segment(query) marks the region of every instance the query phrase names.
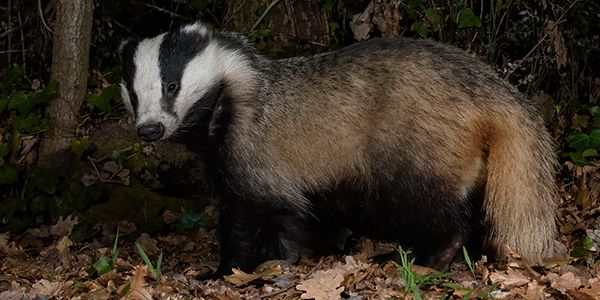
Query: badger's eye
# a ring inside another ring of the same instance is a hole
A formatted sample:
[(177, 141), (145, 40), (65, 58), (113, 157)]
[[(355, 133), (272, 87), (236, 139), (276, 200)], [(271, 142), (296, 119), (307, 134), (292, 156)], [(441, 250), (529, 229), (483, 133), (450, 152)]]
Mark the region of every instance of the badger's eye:
[(173, 93), (177, 90), (178, 86), (176, 82), (169, 82), (168, 84), (167, 82), (166, 91), (169, 93)]

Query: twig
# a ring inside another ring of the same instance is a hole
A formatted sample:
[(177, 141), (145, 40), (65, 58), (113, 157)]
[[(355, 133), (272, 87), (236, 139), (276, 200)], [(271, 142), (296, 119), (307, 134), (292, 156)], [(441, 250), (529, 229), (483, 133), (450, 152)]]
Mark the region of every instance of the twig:
[(157, 10), (161, 12), (166, 13), (172, 16), (173, 17), (177, 17), (186, 20), (192, 20), (192, 19), (182, 15), (176, 13), (171, 11), (152, 4), (147, 3), (139, 1), (136, 1), (136, 3), (138, 3), (150, 8)]
[(312, 41), (308, 40), (310, 41), (306, 41), (306, 43), (318, 46), (327, 47), (328, 45), (324, 43), (316, 41)]
[(22, 64), (25, 65), (26, 65), (25, 46), (25, 41), (23, 28), (23, 24), (21, 16), (20, 10), (17, 10), (17, 15), (19, 23), (20, 31), (20, 37), (22, 49), (23, 50), (22, 55)]
[[(7, 55), (8, 62), (7, 66), (12, 64), (11, 50), (12, 52), (12, 35), (9, 34), (7, 37), (7, 48), (8, 50)], [(8, 0), (7, 11), (8, 11), (7, 15), (8, 17), (7, 28), (8, 26), (7, 31), (11, 31), (12, 23), (12, 17), (11, 13), (12, 9), (12, 1)]]
[(268, 13), (276, 4), (280, 2), (280, 0), (274, 0), (269, 5), (264, 11), (262, 14), (252, 27), (251, 26), (250, 32), (253, 32), (256, 28), (262, 21)]
[[(507, 80), (522, 63), (524, 61), (532, 55), (534, 51), (538, 48), (545, 39), (549, 36), (550, 32), (547, 31), (531, 50), (521, 59), (516, 62), (507, 73), (504, 77)], [(554, 25), (557, 26), (565, 21), (562, 19), (564, 18), (566, 14), (579, 0), (574, 0), (571, 4), (564, 12), (559, 18)]]
[(511, 7), (511, 5), (513, 1), (511, 0), (509, 0), (507, 4), (506, 9), (501, 18), (497, 26), (498, 26), (496, 30), (495, 36), (497, 37), (499, 33), (500, 28)]
[(224, 25), (230, 24), (229, 23), (233, 18), (234, 14), (235, 16), (239, 10), (244, 6), (247, 1), (248, 0), (243, 0), (241, 4), (235, 9), (234, 10), (224, 22), (223, 21)]
[(115, 180), (110, 180), (112, 179), (107, 180), (102, 177), (95, 163), (93, 158), (89, 157), (88, 158), (96, 174), (99, 181), (104, 183), (123, 184), (123, 182)]
[(21, 27), (13, 27), (1, 33), (0, 34), (0, 39), (1, 39), (8, 36), (9, 35), (16, 31), (21, 29)]
[[(111, 155), (109, 154), (104, 156), (103, 156), (97, 159), (94, 159), (90, 157), (89, 159), (93, 160), (94, 162), (98, 162), (100, 163), (111, 158)], [(131, 146), (129, 146), (123, 149), (117, 150), (117, 151), (121, 153), (130, 151), (134, 148)]]
[(45, 20), (44, 14), (43, 12), (41, 0), (38, 0), (38, 9), (41, 21), (44, 27), (52, 34), (54, 34), (53, 33), (52, 29), (48, 26)]
[[(291, 23), (291, 26), (293, 30), (295, 37), (298, 39), (299, 35), (295, 19), (294, 8), (290, 0), (285, 0), (286, 12), (288, 16)], [(326, 26), (327, 30), (328, 31), (330, 26)], [(327, 31), (328, 37), (329, 35), (329, 31), (328, 33)]]
[(113, 19), (112, 22), (119, 27), (125, 30), (132, 36), (138, 36), (138, 34), (133, 31), (129, 28), (125, 26), (121, 23), (118, 21)]
[[(119, 168), (120, 167), (118, 171), (114, 173), (109, 177), (108, 181), (113, 181), (114, 177), (116, 177), (121, 171), (125, 169), (124, 167), (119, 164)], [(123, 182), (118, 182), (121, 183)]]
[(18, 49), (20, 50), (8, 50), (0, 51), (0, 54), (17, 53), (25, 52), (29, 52), (29, 50), (24, 50)]

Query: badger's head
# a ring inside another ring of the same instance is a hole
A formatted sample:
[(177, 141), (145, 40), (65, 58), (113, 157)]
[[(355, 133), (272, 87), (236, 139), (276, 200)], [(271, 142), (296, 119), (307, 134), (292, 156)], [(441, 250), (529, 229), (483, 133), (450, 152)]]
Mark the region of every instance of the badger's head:
[(121, 48), (123, 63), (122, 97), (125, 105), (135, 117), (138, 136), (145, 141), (154, 141), (171, 137), (177, 131), (201, 122), (208, 124), (213, 117), (219, 97), (225, 88), (241, 76), (249, 76), (247, 60), (239, 46), (244, 44), (239, 42), (232, 43), (221, 35), (217, 36), (211, 29), (199, 22), (155, 37), (139, 41), (131, 40), (124, 42)]

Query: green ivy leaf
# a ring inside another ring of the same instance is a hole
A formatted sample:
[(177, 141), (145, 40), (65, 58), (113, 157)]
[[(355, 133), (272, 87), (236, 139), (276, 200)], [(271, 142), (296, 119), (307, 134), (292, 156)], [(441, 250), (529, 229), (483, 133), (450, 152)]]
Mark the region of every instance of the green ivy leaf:
[(49, 102), (49, 101), (57, 96), (58, 92), (58, 83), (55, 81), (51, 81), (46, 87), (45, 89), (34, 94), (30, 96), (30, 100), (33, 105), (40, 104), (45, 104)]
[(594, 106), (590, 108), (589, 107), (590, 115), (591, 113), (593, 119), (596, 126), (596, 127), (600, 127), (600, 107), (598, 106)]
[(0, 97), (0, 114), (3, 113), (7, 106), (8, 106), (10, 99), (8, 96), (2, 95)]
[(36, 114), (30, 114), (26, 117), (17, 119), (15, 124), (18, 131), (22, 133), (29, 133), (41, 131), (47, 129), (48, 127), (47, 119), (38, 117)]
[(502, 0), (497, 0), (495, 6), (495, 11), (496, 13), (500, 12), (500, 11), (502, 8), (503, 7)]
[(600, 129), (595, 129), (591, 131), (589, 135), (589, 148), (598, 149), (600, 149)]
[(584, 158), (591, 157), (597, 157), (598, 155), (598, 151), (595, 149), (590, 148), (585, 150), (582, 153), (582, 157), (586, 157)]
[(24, 92), (20, 91), (16, 91), (10, 94), (10, 100), (8, 104), (8, 109), (11, 110), (18, 110), (21, 115), (25, 115), (29, 113), (31, 110), (33, 105), (32, 104), (28, 97)]
[(59, 84), (58, 81), (54, 80), (52, 80), (46, 87), (43, 92), (54, 97), (58, 95)]
[(84, 136), (83, 138), (77, 139), (74, 140), (71, 145), (71, 151), (76, 154), (78, 158), (81, 158), (83, 154), (87, 151), (90, 145), (90, 141), (88, 137)]
[(323, 7), (325, 11), (329, 13), (332, 12), (334, 7), (337, 3), (337, 1), (335, 0), (324, 0)]
[(132, 146), (132, 151), (136, 153), (140, 152), (142, 150), (141, 147), (140, 143), (134, 143)]
[(442, 19), (437, 12), (438, 11), (434, 8), (429, 8), (425, 10), (425, 16), (432, 22), (437, 24), (441, 24), (442, 23)]
[(0, 144), (0, 159), (1, 159), (7, 156), (10, 152), (10, 147), (9, 143), (5, 141)]
[(458, 19), (458, 27), (461, 28), (465, 28), (474, 27), (478, 28), (481, 27), (481, 20), (474, 13), (471, 8), (467, 7), (463, 7), (459, 12)]
[(5, 70), (4, 74), (3, 79), (7, 84), (11, 84), (23, 78), (25, 74), (25, 67), (21, 65), (15, 64), (13, 64)]
[(120, 86), (116, 85), (112, 85), (103, 89), (102, 94), (102, 96), (109, 99), (109, 100), (113, 100), (114, 104), (121, 101), (121, 90)]
[(13, 183), (17, 181), (18, 177), (18, 170), (14, 167), (6, 163), (4, 163), (0, 165), (0, 185), (8, 185)]
[(423, 38), (427, 38), (428, 33), (428, 29), (420, 22), (417, 21), (412, 23), (410, 29), (418, 34)]
[(189, 230), (196, 229), (201, 227), (204, 228), (208, 228), (212, 226), (212, 220), (209, 215), (204, 212), (188, 212), (190, 211), (184, 213), (181, 217), (180, 222), (184, 230)]
[(582, 166), (589, 165), (589, 161), (584, 157), (582, 155), (580, 152), (569, 152), (568, 155), (573, 163), (579, 166)]
[(600, 117), (600, 107), (598, 106), (593, 106), (589, 108), (589, 111), (592, 116), (596, 117)]
[(423, 1), (421, 0), (409, 0), (406, 2), (409, 9), (410, 10), (415, 10), (423, 6)]
[(109, 258), (102, 256), (93, 264), (93, 267), (98, 275), (99, 276), (101, 276), (111, 271), (113, 267), (111, 262)]
[(577, 242), (571, 254), (571, 256), (579, 259), (585, 259), (589, 253), (588, 251), (593, 247), (593, 242), (589, 236), (585, 235), (578, 241)]
[(87, 105), (90, 110), (96, 109), (96, 108), (103, 112), (109, 112), (111, 108), (110, 101), (110, 99), (102, 96), (103, 95), (90, 95), (87, 99)]
[(571, 134), (569, 146), (575, 149), (579, 152), (581, 152), (589, 148), (590, 148), (590, 139), (588, 135), (584, 133), (577, 133), (572, 135)]

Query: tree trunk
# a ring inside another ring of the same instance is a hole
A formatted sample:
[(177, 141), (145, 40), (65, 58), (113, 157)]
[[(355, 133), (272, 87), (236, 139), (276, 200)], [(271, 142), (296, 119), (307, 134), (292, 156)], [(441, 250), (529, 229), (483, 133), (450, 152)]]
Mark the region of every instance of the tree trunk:
[(88, 75), (89, 56), (93, 13), (93, 0), (55, 0), (56, 14), (56, 20), (53, 29), (53, 53), (51, 71), (51, 78), (59, 83), (58, 97), (51, 102), (47, 109), (50, 129), (43, 135), (40, 146), (40, 153), (38, 165), (45, 168), (54, 168), (60, 166), (68, 157), (70, 145), (74, 139), (78, 125), (81, 108), (86, 96)]

